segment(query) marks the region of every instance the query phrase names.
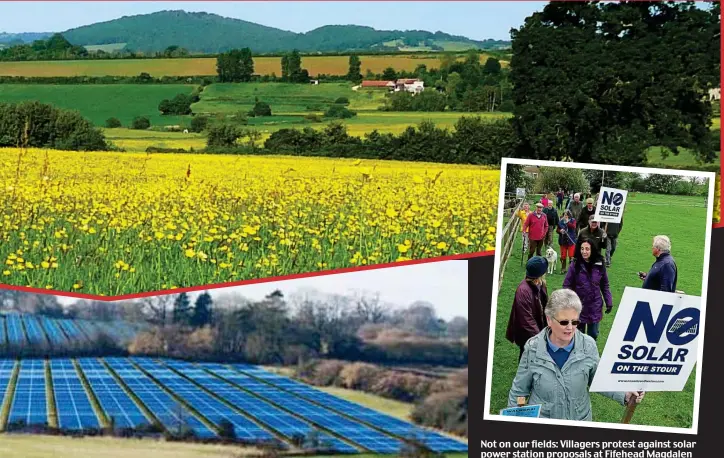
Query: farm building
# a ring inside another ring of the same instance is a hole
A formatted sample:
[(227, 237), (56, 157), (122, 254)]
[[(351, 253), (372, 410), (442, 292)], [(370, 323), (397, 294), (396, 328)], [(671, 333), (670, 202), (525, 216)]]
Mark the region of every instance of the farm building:
[(712, 101), (719, 101), (720, 99), (720, 88), (714, 88), (709, 90), (708, 95), (709, 93), (709, 100)]
[(415, 94), (419, 93), (424, 91), (424, 82), (420, 80), (416, 79), (401, 79), (396, 81), (395, 88), (395, 92), (406, 91)]
[(376, 81), (366, 80), (362, 81), (361, 88), (374, 88), (394, 90), (395, 86), (395, 81)]
[(539, 173), (539, 167), (537, 166), (527, 166), (523, 169), (525, 174), (530, 176), (536, 179)]

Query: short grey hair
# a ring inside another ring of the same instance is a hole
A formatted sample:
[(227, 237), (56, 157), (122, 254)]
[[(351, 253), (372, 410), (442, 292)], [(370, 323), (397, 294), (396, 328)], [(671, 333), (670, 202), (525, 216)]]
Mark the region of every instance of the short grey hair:
[(566, 289), (559, 289), (552, 293), (545, 308), (545, 315), (553, 319), (561, 310), (574, 309), (579, 314), (581, 313), (582, 307), (581, 301), (577, 294), (572, 290)]
[(580, 198), (580, 193), (575, 193), (574, 195), (574, 199), (576, 197)]
[(670, 252), (671, 248), (671, 244), (670, 240), (667, 236), (663, 235), (656, 235), (653, 240), (653, 247), (657, 249), (662, 252)]

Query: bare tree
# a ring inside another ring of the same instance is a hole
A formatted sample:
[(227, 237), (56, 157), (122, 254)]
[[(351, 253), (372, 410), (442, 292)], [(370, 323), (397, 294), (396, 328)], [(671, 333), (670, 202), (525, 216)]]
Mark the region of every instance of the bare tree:
[(162, 327), (167, 324), (168, 311), (172, 308), (176, 295), (166, 294), (167, 295), (162, 295), (144, 298), (140, 301), (142, 309), (148, 321)]
[(358, 292), (355, 296), (356, 313), (363, 323), (381, 323), (385, 317), (385, 305), (381, 302), (379, 293), (369, 296), (363, 293)]

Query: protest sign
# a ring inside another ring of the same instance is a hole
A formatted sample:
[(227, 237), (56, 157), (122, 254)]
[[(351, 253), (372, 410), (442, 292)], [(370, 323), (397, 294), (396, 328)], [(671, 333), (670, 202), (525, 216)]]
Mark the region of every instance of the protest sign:
[(595, 217), (599, 223), (620, 223), (623, 213), (628, 191), (619, 189), (605, 187), (601, 187), (600, 190), (596, 208)]
[(682, 391), (696, 362), (700, 319), (701, 297), (626, 287), (602, 356), (590, 388), (591, 392), (666, 391)]

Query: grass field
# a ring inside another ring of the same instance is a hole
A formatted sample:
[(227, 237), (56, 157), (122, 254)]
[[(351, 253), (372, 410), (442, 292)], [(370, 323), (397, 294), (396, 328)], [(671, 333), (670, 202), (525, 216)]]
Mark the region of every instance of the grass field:
[(479, 167), (440, 164), (289, 157), (172, 154), (148, 154), (27, 150), (0, 149), (0, 182), (5, 183), (0, 208), (6, 218), (0, 222), (0, 259), (7, 260), (0, 271), (3, 283), (85, 293), (113, 295), (234, 281), (491, 250), (494, 246), (494, 226), (499, 171)]
[[(614, 303), (613, 312), (609, 315), (603, 314), (598, 341), (599, 353), (602, 353), (625, 286), (640, 287), (642, 282), (636, 276), (637, 271), (648, 271), (654, 260), (650, 247), (654, 235), (667, 234), (672, 242), (672, 253), (678, 265), (678, 289), (690, 295), (701, 295), (703, 267), (705, 229), (707, 212), (703, 198), (695, 197), (630, 194), (625, 208), (624, 225), (620, 235), (618, 246), (608, 272)], [(517, 369), (518, 347), (504, 338), (515, 290), (526, 274), (520, 260), (521, 241), (518, 235), (515, 247), (506, 268), (502, 285), (498, 296), (491, 399), (491, 413), (498, 413), (500, 409), (507, 406), (508, 393)], [(692, 424), (695, 371), (689, 379), (683, 392), (650, 392), (636, 411), (631, 424), (689, 428)], [(593, 421), (620, 423), (625, 408), (600, 394), (592, 393)], [(557, 273), (546, 277), (549, 294), (553, 291), (561, 288), (564, 276)], [(560, 253), (556, 238), (554, 248)]]
[[(167, 442), (161, 440), (143, 439), (124, 439), (89, 437), (79, 438), (29, 435), (15, 435), (5, 434), (0, 437), (0, 455), (4, 458), (76, 458), (82, 456), (94, 457), (101, 456), (109, 458), (135, 458), (141, 456), (152, 456), (156, 458), (235, 458), (263, 456), (260, 450), (249, 447), (245, 447), (225, 445), (213, 445)], [(356, 458), (389, 458), (390, 455), (361, 454), (352, 456)], [(454, 458), (468, 457), (468, 454), (446, 454), (445, 457)], [(323, 458), (313, 456), (307, 458)]]
[(108, 118), (115, 117), (128, 127), (135, 116), (147, 116), (153, 125), (176, 125), (185, 121), (183, 116), (162, 116), (158, 109), (159, 103), (164, 99), (169, 99), (180, 93), (191, 93), (195, 86), (191, 85), (78, 85), (0, 85), (0, 102), (18, 102), (32, 100), (49, 103), (62, 108), (77, 110), (97, 126), (103, 126)]
[[(145, 72), (157, 77), (166, 76), (177, 76), (216, 75), (216, 58), (203, 58), (167, 59), (128, 59), (27, 62), (0, 62), (0, 75), (33, 77), (48, 76), (135, 76)], [(435, 54), (421, 55), (413, 53), (409, 54), (368, 56), (360, 56), (362, 75), (370, 70), (374, 73), (381, 73), (388, 67), (392, 67), (396, 70), (413, 71), (420, 64), (426, 65), (428, 69), (440, 68), (440, 56)], [(320, 74), (337, 75), (346, 75), (349, 67), (349, 56), (302, 56), (302, 66), (313, 76)], [(255, 74), (264, 75), (274, 73), (281, 77), (281, 57), (254, 57)], [(489, 56), (481, 53), (481, 62), (484, 63)]]
[[(651, 147), (647, 153), (648, 160), (647, 167), (665, 167), (669, 168), (686, 167), (694, 166), (698, 165), (697, 161), (692, 152), (685, 148), (681, 148), (678, 155), (671, 154), (670, 152), (666, 158), (662, 158), (661, 153), (662, 147)], [(720, 157), (718, 154), (716, 161), (707, 167), (715, 166), (719, 166)]]

